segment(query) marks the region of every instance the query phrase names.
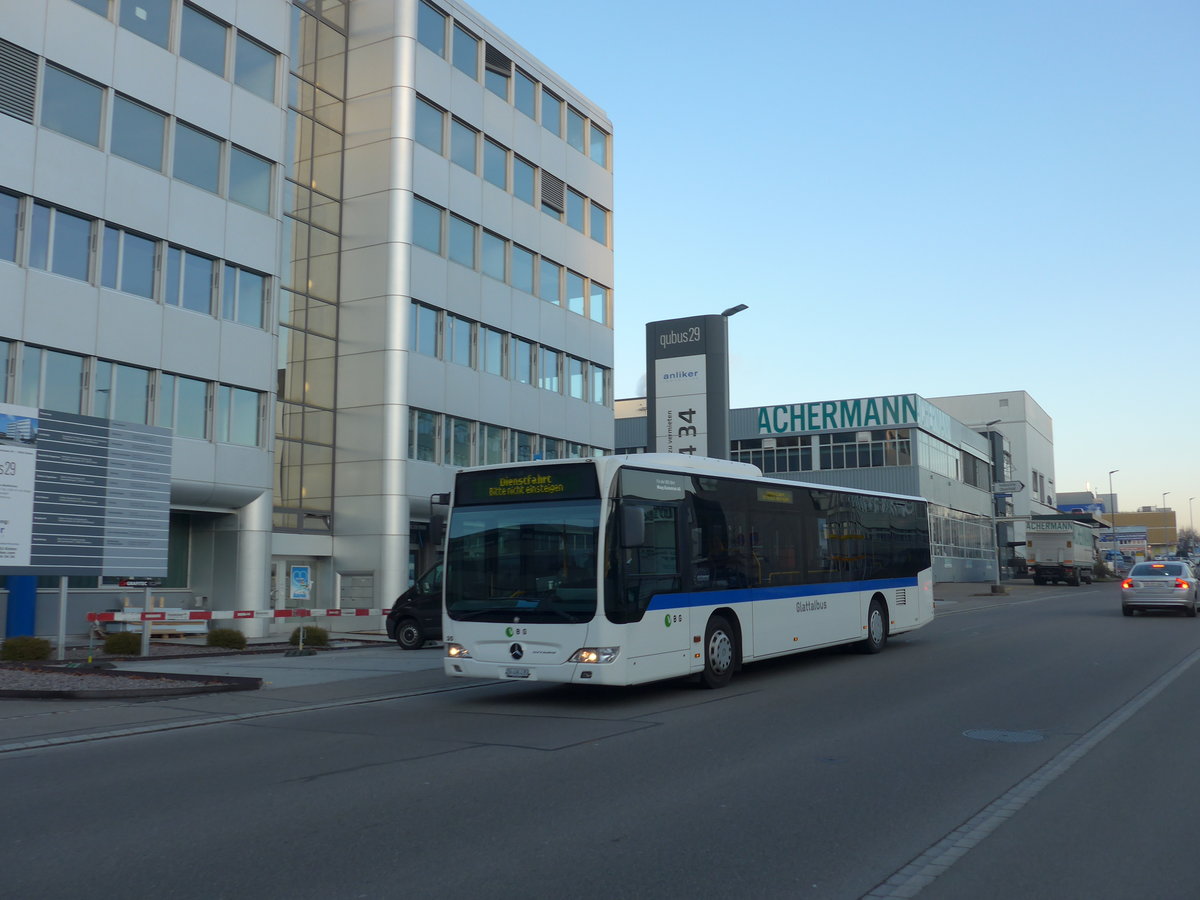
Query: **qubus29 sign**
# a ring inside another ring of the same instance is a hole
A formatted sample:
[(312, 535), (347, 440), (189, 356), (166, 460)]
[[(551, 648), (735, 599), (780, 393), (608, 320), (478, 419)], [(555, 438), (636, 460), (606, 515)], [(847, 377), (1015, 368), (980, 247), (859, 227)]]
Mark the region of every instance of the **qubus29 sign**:
[(727, 318), (720, 316), (701, 316), (647, 323), (647, 450), (705, 456), (728, 457), (728, 403)]

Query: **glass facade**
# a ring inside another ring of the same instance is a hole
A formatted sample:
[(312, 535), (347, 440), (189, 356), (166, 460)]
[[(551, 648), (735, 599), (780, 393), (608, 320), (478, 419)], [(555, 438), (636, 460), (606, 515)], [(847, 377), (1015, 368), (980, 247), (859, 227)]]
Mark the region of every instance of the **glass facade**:
[[(283, 530), (325, 529), (323, 517), (332, 514), (336, 357), (346, 50), (345, 8), (340, 4), (306, 2), (291, 9), (291, 70), (287, 77), (288, 117), (284, 212), (285, 262), (280, 304), (278, 378), (281, 389), (275, 416), (275, 528)], [(246, 63), (247, 88), (263, 95), (273, 88), (273, 70), (248, 47), (238, 46), (238, 70)], [(442, 16), (422, 2), (420, 18), (422, 40), (432, 40), (429, 22)]]

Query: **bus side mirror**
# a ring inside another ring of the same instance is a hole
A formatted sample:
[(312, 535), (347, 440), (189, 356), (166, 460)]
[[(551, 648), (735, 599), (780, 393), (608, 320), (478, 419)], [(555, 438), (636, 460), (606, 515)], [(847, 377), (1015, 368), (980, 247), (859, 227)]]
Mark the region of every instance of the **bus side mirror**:
[(626, 548), (642, 547), (645, 543), (645, 510), (641, 506), (622, 506), (621, 533), (621, 547)]

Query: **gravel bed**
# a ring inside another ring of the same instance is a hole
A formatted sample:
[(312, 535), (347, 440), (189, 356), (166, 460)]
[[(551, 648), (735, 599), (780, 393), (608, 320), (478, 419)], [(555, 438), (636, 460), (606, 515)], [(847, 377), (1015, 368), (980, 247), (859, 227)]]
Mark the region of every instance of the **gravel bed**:
[(178, 689), (183, 681), (164, 677), (144, 677), (131, 674), (110, 675), (78, 670), (50, 671), (42, 669), (23, 669), (6, 666), (0, 668), (0, 693), (7, 691), (117, 691), (168, 689)]

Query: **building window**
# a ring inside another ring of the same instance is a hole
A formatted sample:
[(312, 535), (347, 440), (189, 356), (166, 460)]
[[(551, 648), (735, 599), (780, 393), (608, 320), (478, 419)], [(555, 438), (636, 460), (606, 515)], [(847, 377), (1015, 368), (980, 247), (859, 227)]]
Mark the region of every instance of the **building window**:
[(512, 62), (498, 50), (490, 45), (485, 44), (485, 85), (489, 91), (504, 100), (508, 101), (508, 91), (512, 69)]
[(8, 398), (9, 369), (10, 359), (12, 356), (12, 344), (6, 341), (0, 340), (0, 402), (6, 402)]
[(121, 4), (119, 22), (120, 26), (164, 48), (168, 47), (172, 0), (127, 0)]
[(218, 384), (216, 391), (215, 430), (215, 441), (223, 443), (229, 443), (253, 447), (259, 446), (260, 396), (257, 392)]
[(471, 454), (473, 422), (463, 419), (447, 416), (445, 434), (444, 461), (446, 465), (465, 467), (472, 465)]
[(539, 267), (539, 298), (560, 306), (561, 302), (561, 289), (560, 282), (561, 266), (542, 257)]
[(562, 136), (562, 112), (563, 104), (560, 98), (543, 89), (541, 96), (541, 121), (544, 129), (557, 136)]
[(506, 267), (505, 263), (506, 251), (506, 243), (505, 239), (484, 229), (481, 240), (481, 266), (483, 274), (502, 282), (506, 280)]
[(44, 74), (40, 125), (96, 147), (100, 146), (100, 132), (104, 91), (100, 86), (47, 63)]
[(276, 61), (276, 54), (266, 47), (243, 34), (239, 33), (237, 37), (235, 60), (235, 84), (272, 103), (275, 101)]
[(114, 99), (112, 130), (110, 137), (110, 149), (113, 154), (160, 172), (163, 167), (163, 151), (166, 116), (117, 94)]
[(38, 202), (34, 208), (34, 213), (30, 236), (29, 266), (84, 281), (89, 280), (89, 262), (92, 220), (58, 210)]
[(410, 412), (409, 437), (409, 458), (421, 461), (436, 462), (437, 448), (437, 433), (438, 415), (432, 412), (413, 408)]
[(584, 196), (569, 188), (566, 193), (566, 219), (569, 226), (582, 234), (585, 229), (585, 200)]
[(524, 432), (514, 431), (512, 436), (513, 438), (513, 461), (532, 461), (534, 457), (536, 439), (534, 435), (529, 433)]
[(585, 141), (585, 117), (575, 109), (568, 107), (566, 116), (567, 122), (567, 144), (582, 153), (586, 152)]
[(507, 167), (507, 149), (489, 139), (484, 140), (484, 177), (486, 181), (504, 190), (508, 188)]
[(548, 437), (544, 437), (540, 440), (541, 448), (541, 458), (547, 460), (558, 459), (562, 457), (562, 442), (558, 439)]
[(167, 252), (167, 273), (165, 303), (212, 316), (212, 302), (215, 260), (183, 249), (171, 246)]
[(440, 255), (442, 251), (442, 210), (438, 207), (424, 201), (418, 198), (414, 198), (413, 207), (413, 241), (415, 245)]
[(506, 429), (493, 425), (484, 424), (480, 426), (482, 431), (480, 448), (481, 454), (480, 465), (487, 465), (503, 463), (507, 461), (506, 444)]
[(472, 366), (472, 341), (473, 323), (467, 320), (451, 314), (446, 314), (445, 361), (468, 367)]
[(174, 428), (175, 436), (198, 439), (206, 439), (208, 434), (207, 424), (208, 387), (205, 382), (181, 376), (164, 376), (160, 381), (159, 399), (161, 404), (164, 394), (163, 383), (169, 379), (168, 390), (172, 399), (170, 406), (173, 416), (173, 421), (163, 422), (161, 418), (161, 408), (159, 424)]
[(589, 155), (592, 160), (603, 167), (607, 167), (608, 157), (608, 135), (593, 123), (589, 130)]
[(85, 360), (81, 356), (26, 346), (21, 359), (19, 393), (18, 402), (22, 405), (78, 414), (82, 411), (83, 365)]
[(585, 313), (586, 298), (585, 291), (585, 280), (582, 276), (568, 270), (566, 274), (566, 287), (567, 307), (569, 311), (582, 315)]
[(602, 244), (607, 246), (608, 240), (608, 211), (593, 202), (590, 205), (590, 227), (589, 232), (592, 239)]
[(108, 7), (110, 0), (73, 0), (78, 4), (100, 15), (107, 17), (108, 13)]
[(532, 343), (521, 338), (513, 337), (510, 344), (512, 351), (512, 381), (524, 384), (533, 384), (533, 347)]
[(448, 241), (448, 255), (451, 260), (471, 268), (475, 268), (475, 242), (476, 226), (472, 223), (455, 215), (451, 214), (449, 218)]
[(504, 342), (504, 333), (485, 326), (480, 326), (480, 351), (481, 355), (480, 368), (487, 373), (503, 377), (504, 371), (504, 360), (503, 356)]
[(478, 132), (457, 119), (452, 119), (450, 140), (451, 152), (451, 161), (467, 170), (473, 174), (477, 172), (477, 154)]
[(441, 57), (445, 58), (445, 44), (446, 16), (425, 2), (420, 2), (418, 9), (418, 39), (419, 43)]
[(531, 119), (536, 117), (536, 81), (517, 68), (514, 83), (514, 106)]
[(530, 294), (534, 293), (534, 253), (513, 243), (511, 253), (511, 283), (513, 287)]
[[(0, 191), (0, 260), (12, 262), (16, 261), (18, 226), (20, 206), (20, 198)], [(4, 396), (0, 391), (0, 402)]]
[(543, 170), (541, 176), (541, 199), (543, 212), (560, 221), (562, 220), (564, 207), (564, 196), (565, 186), (562, 180)]
[(479, 43), (478, 39), (456, 24), (454, 28), (453, 39), (453, 65), (473, 80), (478, 80), (478, 63)]
[(524, 159), (514, 155), (513, 160), (513, 192), (514, 196), (530, 205), (534, 204), (535, 167)]
[(418, 98), (416, 109), (415, 135), (418, 142), (438, 154), (443, 155), (444, 141), (443, 133), (444, 123), (444, 111), (422, 99)]
[(258, 328), (264, 327), (267, 279), (264, 275), (226, 263), (225, 267), (222, 300), (222, 318)]
[(565, 374), (567, 393), (570, 397), (581, 400), (585, 399), (586, 385), (584, 374), (584, 361), (569, 355), (566, 358), (566, 370)]
[(591, 403), (603, 406), (608, 405), (608, 388), (609, 380), (608, 376), (609, 370), (605, 367), (593, 364), (591, 368)]
[(150, 299), (154, 298), (157, 249), (158, 244), (154, 240), (136, 235), (108, 225), (104, 233), (100, 279), (102, 286)]
[(410, 347), (413, 350), (426, 356), (437, 357), (438, 319), (438, 310), (415, 302), (411, 305), (412, 313)]
[(226, 71), (226, 61), (228, 26), (195, 7), (185, 2), (182, 11), (180, 42), (180, 56), (223, 78)]
[(590, 282), (590, 291), (589, 315), (592, 320), (602, 324), (608, 324), (608, 300), (609, 290), (594, 282)]
[(150, 372), (144, 369), (97, 360), (93, 367), (93, 381), (92, 415), (135, 424), (149, 424), (148, 410)]
[(270, 212), (270, 197), (272, 164), (267, 160), (233, 145), (230, 154), (229, 197), (233, 201), (263, 212)]
[(538, 376), (538, 384), (542, 389), (554, 392), (560, 392), (560, 352), (541, 346), (539, 355)]
[(173, 173), (176, 178), (213, 193), (219, 193), (220, 185), (221, 152), (222, 144), (220, 140), (178, 121), (176, 123)]

